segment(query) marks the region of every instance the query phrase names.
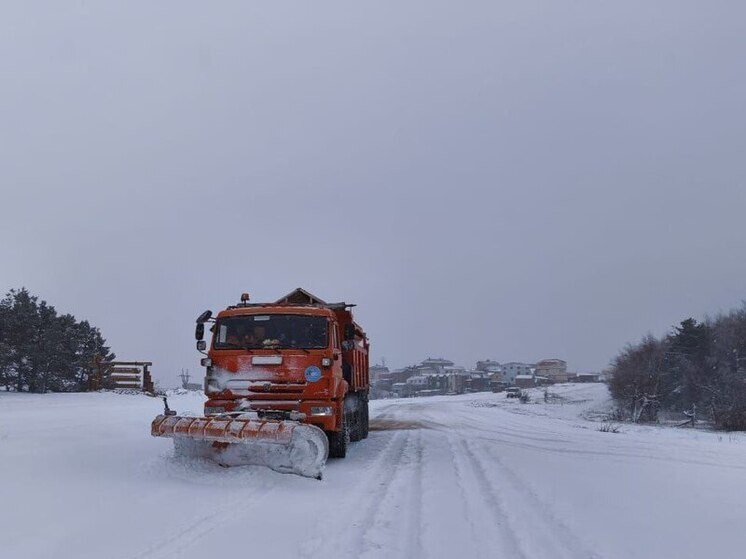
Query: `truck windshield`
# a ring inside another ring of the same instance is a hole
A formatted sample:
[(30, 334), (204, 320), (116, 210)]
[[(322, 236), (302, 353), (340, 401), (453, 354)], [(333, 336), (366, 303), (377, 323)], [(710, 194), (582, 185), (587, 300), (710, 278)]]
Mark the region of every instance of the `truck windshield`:
[(224, 318), (217, 321), (215, 338), (213, 345), (215, 349), (233, 349), (237, 348), (256, 349), (321, 349), (328, 346), (328, 326), (326, 318), (317, 316), (287, 315), (271, 314)]

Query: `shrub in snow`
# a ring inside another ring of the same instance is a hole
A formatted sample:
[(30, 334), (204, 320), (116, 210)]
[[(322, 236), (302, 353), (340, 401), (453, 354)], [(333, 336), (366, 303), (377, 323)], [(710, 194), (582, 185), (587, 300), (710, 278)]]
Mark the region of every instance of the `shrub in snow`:
[(605, 423), (597, 429), (599, 430), (597, 431), (604, 432), (615, 433), (619, 433), (620, 431), (620, 426), (612, 423)]
[(680, 413), (697, 408), (697, 419), (711, 420), (717, 428), (728, 430), (746, 430), (746, 303), (741, 309), (699, 322), (691, 318), (683, 321), (671, 332), (660, 339), (648, 334), (639, 344), (629, 345), (613, 360), (609, 388), (613, 397), (627, 412), (632, 421), (657, 421), (659, 411)]

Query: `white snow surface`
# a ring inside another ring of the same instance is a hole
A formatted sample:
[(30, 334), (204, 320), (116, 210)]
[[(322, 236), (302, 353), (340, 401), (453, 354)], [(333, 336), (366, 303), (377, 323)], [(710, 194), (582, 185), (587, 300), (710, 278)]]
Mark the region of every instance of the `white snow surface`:
[[(533, 402), (526, 404), (491, 393), (371, 402), (371, 437), (353, 445), (346, 459), (329, 461), (322, 482), (257, 467), (222, 468), (206, 460), (174, 458), (172, 441), (149, 436), (150, 420), (162, 410), (159, 398), (108, 393), (36, 395), (0, 393), (0, 556), (11, 558), (81, 558), (142, 559), (227, 557), (362, 558), (668, 558), (737, 558), (746, 550), (746, 440), (744, 436), (677, 428), (622, 426), (620, 434), (599, 432), (600, 423), (584, 419), (609, 404), (604, 384), (554, 386), (549, 391), (559, 397), (544, 403), (541, 390), (532, 391)], [(199, 415), (205, 396), (183, 392), (168, 399), (171, 408)]]

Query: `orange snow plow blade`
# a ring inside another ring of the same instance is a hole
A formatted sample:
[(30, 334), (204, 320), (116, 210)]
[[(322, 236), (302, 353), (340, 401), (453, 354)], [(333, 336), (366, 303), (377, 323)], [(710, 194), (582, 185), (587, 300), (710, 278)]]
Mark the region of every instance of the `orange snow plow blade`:
[(320, 479), (328, 454), (328, 439), (322, 430), (312, 425), (286, 420), (272, 420), (224, 416), (208, 417), (184, 417), (172, 415), (159, 415), (152, 421), (151, 434), (156, 437), (173, 437), (177, 455), (195, 456), (209, 458), (224, 466), (250, 465), (263, 465), (283, 473), (291, 473)]

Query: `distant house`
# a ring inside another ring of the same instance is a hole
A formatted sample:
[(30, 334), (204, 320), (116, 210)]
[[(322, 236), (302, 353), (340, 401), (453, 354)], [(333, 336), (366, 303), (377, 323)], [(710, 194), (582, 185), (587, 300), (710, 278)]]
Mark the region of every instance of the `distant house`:
[(559, 383), (568, 382), (569, 378), (567, 371), (567, 364), (564, 360), (558, 359), (545, 359), (536, 363), (535, 368), (535, 373), (536, 375), (548, 378), (553, 383)]
[(434, 373), (436, 374), (416, 375), (411, 377), (405, 381), (412, 396), (429, 396), (441, 394), (445, 394), (449, 391), (452, 375)]
[(406, 379), (414, 373), (408, 369), (399, 369), (391, 372), (387, 367), (379, 366), (373, 366), (371, 372), (376, 367), (375, 376), (375, 380), (371, 380), (371, 390), (370, 395), (371, 399), (394, 397), (402, 397), (402, 389), (395, 390), (394, 386), (398, 384), (403, 386), (406, 382)]
[(434, 391), (440, 394), (446, 394), (449, 390), (449, 383), (450, 377), (446, 374), (433, 373), (425, 375), (428, 379), (428, 390)]
[(514, 382), (515, 386), (522, 388), (533, 388), (536, 384), (536, 378), (532, 375), (515, 375)]
[(492, 382), (493, 374), (488, 372), (470, 371), (468, 375), (466, 390), (473, 392), (491, 391), (493, 387)]
[(371, 399), (385, 398), (390, 397), (393, 379), (389, 370), (388, 367), (381, 365), (374, 365), (369, 368), (370, 374), (370, 382), (371, 386), (370, 395)]
[(432, 358), (428, 357), (428, 358), (422, 361), (420, 367), (431, 369), (434, 372), (444, 372), (445, 367), (452, 367), (455, 365), (452, 361), (442, 358)]
[(404, 383), (409, 377), (414, 376), (416, 372), (415, 368), (411, 367), (405, 367), (407, 368), (397, 369), (388, 373), (380, 373), (380, 377), (383, 381), (383, 379), (390, 380), (394, 383)]
[(381, 365), (373, 365), (369, 367), (370, 380), (372, 384), (380, 379), (382, 374), (390, 373), (388, 367)]
[(476, 365), (476, 370), (481, 372), (496, 373), (502, 373), (502, 367), (499, 362), (488, 359), (483, 361), (478, 361)]
[(405, 382), (403, 383), (394, 383), (392, 386), (392, 395), (399, 398), (412, 396), (414, 392), (413, 386)]
[(371, 393), (379, 397), (405, 397), (422, 395), (449, 394), (462, 394), (468, 391), (491, 391), (498, 385), (504, 385), (501, 368), (498, 362), (489, 360), (482, 362), (482, 370), (472, 370), (468, 371), (463, 367), (455, 366), (453, 361), (440, 357), (436, 358), (429, 357), (417, 365), (393, 371), (389, 371), (381, 366), (376, 373), (377, 380)]
[(601, 382), (601, 374), (597, 373), (577, 373), (575, 380), (577, 382)]
[(423, 374), (428, 380), (429, 389), (433, 390), (437, 390), (444, 394), (450, 393), (460, 394), (464, 393), (468, 379), (468, 375), (463, 368), (457, 367), (445, 367), (442, 372), (432, 372), (432, 369), (428, 369), (429, 372)]
[(406, 380), (406, 384), (411, 386), (415, 391), (428, 388), (428, 377), (423, 375), (419, 375), (410, 377)]
[(502, 371), (503, 381), (513, 384), (515, 381), (516, 376), (523, 375), (527, 375), (532, 376), (534, 365), (532, 364), (517, 362), (502, 363)]
[(462, 394), (465, 392), (466, 384), (466, 376), (462, 374), (454, 373), (449, 373), (448, 376), (448, 387), (447, 392), (452, 393), (458, 394)]

